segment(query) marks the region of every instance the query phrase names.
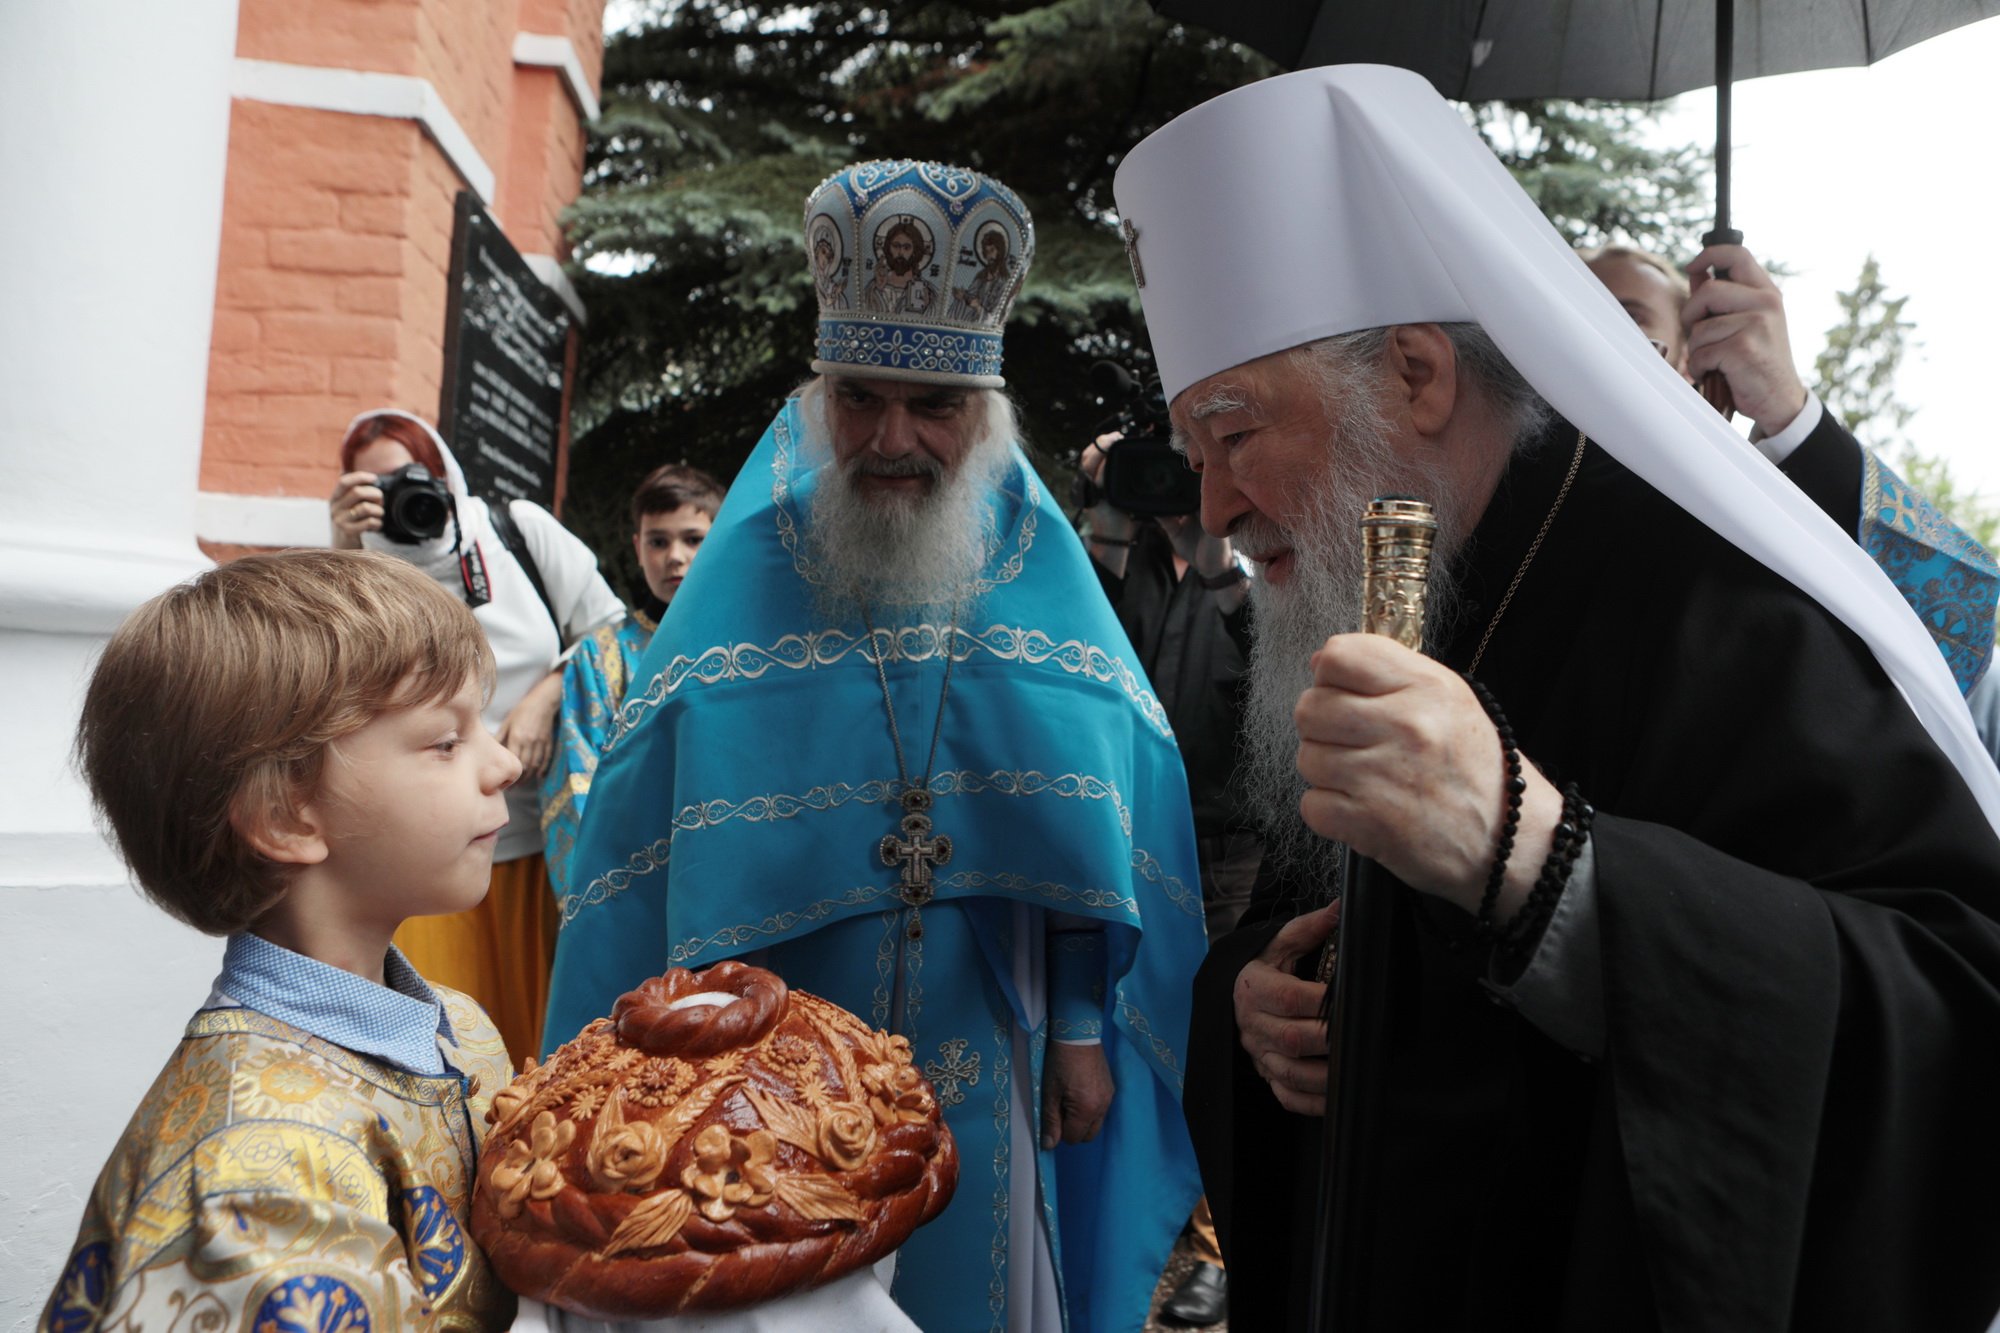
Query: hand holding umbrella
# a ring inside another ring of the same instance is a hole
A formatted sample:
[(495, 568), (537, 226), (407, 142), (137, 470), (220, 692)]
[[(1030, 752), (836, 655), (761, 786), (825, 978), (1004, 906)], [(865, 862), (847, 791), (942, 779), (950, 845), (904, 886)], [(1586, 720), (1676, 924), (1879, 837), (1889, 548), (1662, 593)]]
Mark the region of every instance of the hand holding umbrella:
[[(1467, 6), (1452, 0), (1409, 0), (1396, 6), (1323, 0), (1273, 0), (1254, 6), (1233, 0), (1151, 0), (1162, 15), (1191, 21), (1243, 42), (1289, 68), (1352, 62), (1388, 63), (1421, 73), (1445, 96), (1464, 101), (1535, 98), (1605, 98), (1653, 101), (1707, 85), (1716, 88), (1716, 224), (1703, 238), (1704, 254), (1742, 254), (1743, 234), (1731, 226), (1732, 91), (1734, 79), (1870, 63), (1967, 23), (2000, 15), (2000, 0), (1866, 0), (1834, 8), (1811, 0), (1744, 0), (1748, 20), (1740, 37), (1734, 24), (1736, 0), (1598, 0)], [(1734, 380), (1722, 369), (1693, 375), (1704, 397), (1727, 417), (1742, 403), (1730, 401)], [(1726, 260), (1708, 260), (1700, 271), (1726, 283), (1733, 272)]]
[[(1716, 110), (1717, 124), (1716, 155), (1716, 226), (1702, 237), (1705, 249), (1720, 247), (1740, 247), (1745, 237), (1730, 224), (1733, 137), (1731, 128), (1734, 69), (1734, 0), (1716, 0), (1714, 18)], [(1728, 420), (1734, 416), (1735, 405), (1728, 379), (1717, 370), (1693, 375), (1701, 395)], [(1731, 271), (1726, 267), (1702, 270), (1717, 279), (1729, 280)]]
[(1688, 336), (1686, 374), (1705, 390), (1712, 379), (1733, 399), (1733, 406), (1756, 422), (1763, 436), (1776, 435), (1792, 422), (1806, 402), (1807, 392), (1792, 360), (1781, 293), (1769, 275), (1743, 246), (1710, 244), (1687, 265), (1693, 293), (1680, 314)]

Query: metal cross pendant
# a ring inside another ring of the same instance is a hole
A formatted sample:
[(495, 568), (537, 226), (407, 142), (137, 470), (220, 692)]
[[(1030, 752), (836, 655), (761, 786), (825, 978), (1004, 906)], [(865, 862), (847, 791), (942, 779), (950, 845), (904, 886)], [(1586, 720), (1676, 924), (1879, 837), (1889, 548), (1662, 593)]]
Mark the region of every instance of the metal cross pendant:
[(928, 813), (934, 801), (929, 790), (911, 788), (902, 793), (901, 802), (904, 813), (900, 821), (902, 836), (886, 835), (880, 841), (879, 854), (884, 865), (900, 867), (899, 896), (912, 910), (907, 935), (913, 941), (923, 936), (919, 910), (933, 898), (935, 891), (934, 868), (950, 862), (953, 844), (948, 836), (931, 837), (932, 822)]

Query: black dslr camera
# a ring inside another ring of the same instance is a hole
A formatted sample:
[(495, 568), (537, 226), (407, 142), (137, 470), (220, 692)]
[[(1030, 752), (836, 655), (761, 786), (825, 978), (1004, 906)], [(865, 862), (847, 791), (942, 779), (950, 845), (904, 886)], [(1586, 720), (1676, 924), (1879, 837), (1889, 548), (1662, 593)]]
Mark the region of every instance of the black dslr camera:
[(1146, 517), (1188, 515), (1199, 511), (1200, 479), (1171, 445), (1168, 413), (1157, 377), (1142, 383), (1112, 361), (1099, 361), (1091, 370), (1095, 401), (1109, 412), (1098, 433), (1121, 432), (1123, 437), (1107, 449), (1100, 483), (1094, 484), (1079, 470), (1071, 497), (1079, 508), (1090, 508), (1101, 501), (1130, 514)]
[(453, 499), (445, 483), (432, 477), (427, 468), (417, 463), (411, 463), (379, 476), (376, 483), (383, 495), (382, 534), (390, 540), (407, 544), (415, 544), (440, 536), (453, 516)]

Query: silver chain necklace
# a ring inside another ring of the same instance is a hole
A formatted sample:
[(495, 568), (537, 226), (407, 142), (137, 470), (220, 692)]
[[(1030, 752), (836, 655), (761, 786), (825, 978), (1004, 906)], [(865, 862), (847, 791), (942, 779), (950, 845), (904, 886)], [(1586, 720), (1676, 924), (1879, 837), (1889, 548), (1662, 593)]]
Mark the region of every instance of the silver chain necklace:
[(945, 669), (931, 742), (921, 783), (912, 783), (885, 669), (886, 650), (864, 605), (862, 617), (875, 650), (874, 659), (893, 744), (901, 787), (899, 833), (884, 835), (877, 846), (881, 863), (900, 869), (898, 896), (911, 911), (905, 933), (911, 941), (922, 939), (921, 908), (935, 896), (935, 869), (951, 861), (952, 843), (948, 836), (932, 836), (931, 809), (935, 801), (930, 789), (955, 659), (952, 649), (958, 615), (956, 606), (942, 641)]
[(1484, 631), (1467, 669), (1467, 675), (1476, 673), (1492, 637), (1550, 530), (1577, 476), (1588, 443), (1586, 434), (1580, 430), (1573, 457), (1559, 491)]

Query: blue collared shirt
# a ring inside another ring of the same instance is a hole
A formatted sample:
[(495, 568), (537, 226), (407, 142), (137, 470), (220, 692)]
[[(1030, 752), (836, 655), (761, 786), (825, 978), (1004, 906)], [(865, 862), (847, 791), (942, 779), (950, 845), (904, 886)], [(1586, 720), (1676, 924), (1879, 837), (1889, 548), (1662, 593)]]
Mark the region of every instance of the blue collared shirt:
[(448, 1072), (438, 1041), (456, 1042), (441, 1000), (393, 944), (385, 957), (383, 986), (243, 931), (228, 937), (222, 968), (208, 1007), (237, 1004), (291, 1025), (330, 1043), (379, 1059), (411, 1073), (434, 1076)]

